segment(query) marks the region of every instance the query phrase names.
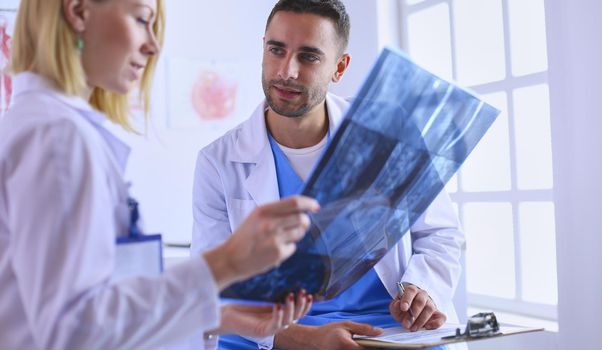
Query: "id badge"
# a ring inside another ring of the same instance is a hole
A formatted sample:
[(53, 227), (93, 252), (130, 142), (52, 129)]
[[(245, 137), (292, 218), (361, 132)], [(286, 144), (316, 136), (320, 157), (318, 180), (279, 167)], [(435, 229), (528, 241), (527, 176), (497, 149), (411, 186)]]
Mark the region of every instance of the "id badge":
[(160, 234), (144, 235), (120, 237), (116, 238), (115, 264), (114, 265), (113, 280), (117, 281), (122, 279), (136, 276), (151, 277), (159, 276), (163, 270), (162, 243), (162, 239)]
[(116, 244), (113, 277), (113, 281), (117, 281), (125, 278), (136, 277), (157, 277), (162, 273), (163, 269), (162, 242), (162, 238), (160, 234), (156, 234), (148, 235), (142, 234), (138, 226), (139, 215), (138, 210), (138, 203), (133, 199), (129, 197), (128, 202), (130, 221), (128, 236), (116, 237)]

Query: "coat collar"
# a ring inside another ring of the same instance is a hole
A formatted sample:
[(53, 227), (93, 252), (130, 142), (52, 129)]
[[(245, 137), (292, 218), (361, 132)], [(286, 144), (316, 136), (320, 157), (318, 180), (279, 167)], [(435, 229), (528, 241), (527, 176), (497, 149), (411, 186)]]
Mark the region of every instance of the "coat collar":
[(41, 93), (45, 95), (51, 96), (56, 99), (83, 114), (92, 122), (96, 124), (102, 124), (106, 117), (101, 113), (93, 109), (91, 105), (81, 97), (77, 96), (66, 95), (55, 87), (53, 83), (43, 76), (30, 72), (17, 73), (13, 78), (13, 84), (14, 90), (13, 95), (13, 99), (19, 98), (22, 95), (30, 93)]
[[(244, 186), (257, 205), (260, 205), (278, 200), (280, 196), (278, 188), (278, 182), (274, 159), (268, 137), (265, 119), (265, 114), (266, 102), (264, 100), (255, 111), (249, 120), (244, 123), (234, 131), (234, 135), (233, 139), (234, 143), (233, 152), (230, 153), (229, 161), (241, 163), (250, 163), (255, 165), (250, 171), (248, 176), (244, 181)], [(349, 103), (341, 98), (334, 95), (328, 94), (326, 98), (326, 107), (328, 112), (330, 133), (332, 134), (342, 119), (343, 113), (347, 108)]]
[(13, 76), (13, 99), (16, 99), (23, 95), (31, 93), (40, 93), (51, 97), (57, 100), (78, 112), (88, 122), (98, 131), (109, 147), (122, 173), (125, 169), (130, 152), (130, 147), (122, 141), (109, 130), (112, 128), (111, 122), (104, 114), (94, 109), (89, 103), (79, 96), (73, 96), (67, 95), (57, 89), (49, 80), (42, 76), (31, 72), (23, 72)]

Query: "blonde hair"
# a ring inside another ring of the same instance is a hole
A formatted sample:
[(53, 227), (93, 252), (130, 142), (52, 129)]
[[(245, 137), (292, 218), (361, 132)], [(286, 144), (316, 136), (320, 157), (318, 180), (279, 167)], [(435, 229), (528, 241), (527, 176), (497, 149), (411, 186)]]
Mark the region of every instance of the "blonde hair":
[[(69, 95), (81, 95), (87, 87), (85, 74), (77, 47), (77, 35), (63, 15), (63, 0), (21, 0), (15, 26), (12, 51), (11, 68), (14, 73), (29, 71), (42, 75), (53, 82), (58, 89)], [(92, 106), (106, 114), (109, 119), (120, 125), (127, 130), (133, 131), (130, 121), (130, 109), (129, 96), (115, 93), (97, 87), (93, 91), (89, 101)], [(158, 55), (152, 55), (145, 68), (139, 88), (140, 100), (148, 117), (150, 108), (150, 95), (154, 71), (158, 59)], [(165, 19), (163, 6), (164, 0), (157, 0), (157, 12), (153, 30), (159, 47), (163, 45), (164, 27)]]

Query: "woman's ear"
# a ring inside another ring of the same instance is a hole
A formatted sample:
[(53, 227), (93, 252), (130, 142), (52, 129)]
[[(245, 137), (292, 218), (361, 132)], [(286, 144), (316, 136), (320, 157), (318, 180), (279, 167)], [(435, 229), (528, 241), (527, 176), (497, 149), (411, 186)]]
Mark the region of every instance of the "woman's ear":
[(63, 0), (63, 13), (67, 21), (74, 31), (80, 33), (84, 31), (86, 26), (86, 20), (87, 16), (86, 3), (87, 0)]

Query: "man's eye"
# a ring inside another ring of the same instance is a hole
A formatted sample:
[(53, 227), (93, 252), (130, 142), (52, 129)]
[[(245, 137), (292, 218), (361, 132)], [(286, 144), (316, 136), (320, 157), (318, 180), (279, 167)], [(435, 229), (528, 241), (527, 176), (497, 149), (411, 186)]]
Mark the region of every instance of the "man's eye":
[(273, 47), (269, 49), (270, 52), (274, 54), (278, 54), (277, 55), (282, 53), (284, 51), (280, 48), (278, 47)]
[(315, 62), (319, 61), (319, 57), (315, 55), (311, 54), (302, 54), (301, 57), (304, 60), (310, 62)]

